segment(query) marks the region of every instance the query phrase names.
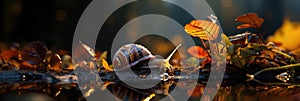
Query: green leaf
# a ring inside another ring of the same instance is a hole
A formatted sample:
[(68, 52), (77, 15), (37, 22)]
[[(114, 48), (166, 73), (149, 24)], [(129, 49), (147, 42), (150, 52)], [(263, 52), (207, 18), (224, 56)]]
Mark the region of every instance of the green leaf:
[(244, 58), (251, 57), (249, 56), (255, 55), (256, 55), (256, 54), (255, 50), (252, 50), (248, 48), (241, 48), (240, 51), (240, 55)]
[(233, 55), (235, 56), (232, 56), (231, 61), (234, 66), (241, 68), (243, 68), (246, 63), (245, 59), (241, 56), (237, 55)]
[(225, 42), (228, 48), (229, 47), (233, 45), (230, 41), (228, 37), (223, 33), (221, 36), (222, 38)]
[(266, 46), (262, 44), (253, 43), (249, 43), (247, 47), (250, 48), (252, 48), (257, 51), (260, 51), (268, 49), (267, 46)]
[(191, 57), (186, 60), (186, 64), (190, 65), (188, 66), (197, 67), (199, 64), (200, 60), (195, 57)]
[(107, 56), (108, 52), (106, 51), (104, 51), (99, 58), (98, 57), (97, 64), (98, 66), (102, 66), (102, 62), (103, 58), (105, 60), (107, 60)]
[(228, 54), (233, 55), (235, 54), (238, 48), (238, 47), (234, 45), (230, 45), (232, 46), (229, 46), (227, 50)]

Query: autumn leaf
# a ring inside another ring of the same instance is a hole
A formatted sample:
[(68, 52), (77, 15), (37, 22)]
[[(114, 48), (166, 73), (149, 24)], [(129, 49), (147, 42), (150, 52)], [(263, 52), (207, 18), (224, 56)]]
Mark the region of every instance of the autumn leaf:
[(18, 57), (19, 53), (18, 51), (8, 50), (4, 50), (0, 55), (4, 60), (8, 60), (15, 57)]
[(242, 24), (238, 26), (237, 25), (237, 29), (241, 29), (250, 28), (256, 28), (256, 26), (249, 24)]
[(193, 56), (199, 58), (205, 58), (209, 56), (207, 52), (202, 48), (199, 46), (193, 46), (188, 49), (188, 53)]
[(192, 21), (188, 24), (185, 26), (185, 31), (189, 34), (194, 37), (199, 37), (200, 39), (207, 40), (213, 40), (217, 38), (218, 36), (220, 27), (216, 24), (210, 21), (202, 20), (194, 20)]
[(221, 34), (222, 39), (223, 39), (227, 46), (228, 47), (232, 46), (233, 45), (232, 42), (231, 43), (229, 39), (225, 34)]
[(53, 54), (50, 60), (50, 65), (52, 69), (56, 71), (60, 71), (62, 62), (60, 57), (59, 54)]
[(109, 66), (108, 62), (104, 59), (102, 59), (102, 65), (105, 69), (109, 71), (113, 71), (113, 69)]
[(235, 19), (236, 21), (244, 23), (244, 24), (237, 26), (237, 29), (252, 28), (261, 28), (261, 26), (264, 21), (265, 20), (259, 17), (258, 16), (257, 14), (253, 13), (247, 13), (249, 14), (245, 14), (240, 16)]

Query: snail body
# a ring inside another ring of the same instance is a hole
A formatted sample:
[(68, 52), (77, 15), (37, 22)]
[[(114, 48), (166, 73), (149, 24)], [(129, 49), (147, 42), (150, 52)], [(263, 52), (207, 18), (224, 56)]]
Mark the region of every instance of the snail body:
[(115, 53), (115, 54), (113, 58), (113, 66), (116, 72), (117, 71), (121, 71), (131, 69), (137, 74), (147, 74), (151, 72), (149, 68), (156, 69), (172, 70), (172, 65), (170, 65), (169, 61), (173, 55), (176, 51), (181, 45), (178, 45), (168, 57), (169, 58), (163, 59), (159, 59), (153, 55), (151, 53), (148, 49), (141, 45), (135, 44), (128, 44), (123, 46)]

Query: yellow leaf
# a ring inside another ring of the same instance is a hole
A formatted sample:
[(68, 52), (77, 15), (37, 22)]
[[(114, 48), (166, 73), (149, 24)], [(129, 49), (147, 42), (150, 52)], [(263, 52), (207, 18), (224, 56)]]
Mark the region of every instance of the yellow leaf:
[(155, 94), (152, 94), (145, 99), (142, 101), (150, 101), (154, 96), (155, 98)]
[(185, 31), (189, 34), (194, 37), (199, 37), (200, 39), (207, 40), (213, 40), (217, 38), (218, 36), (220, 27), (216, 24), (210, 21), (202, 20), (194, 20), (192, 21), (188, 24), (185, 26)]
[(111, 69), (108, 63), (105, 59), (102, 59), (102, 65), (106, 70), (113, 71), (112, 67)]

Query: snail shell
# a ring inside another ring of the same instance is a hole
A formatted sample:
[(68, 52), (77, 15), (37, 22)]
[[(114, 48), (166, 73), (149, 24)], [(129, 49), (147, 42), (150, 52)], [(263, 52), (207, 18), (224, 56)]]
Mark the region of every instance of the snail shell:
[(172, 65), (168, 62), (181, 45), (181, 44), (178, 45), (169, 56), (165, 59), (155, 59), (157, 58), (153, 55), (151, 53), (148, 49), (143, 46), (135, 44), (128, 44), (123, 46), (116, 52), (116, 53), (113, 58), (113, 66), (115, 70), (116, 71), (120, 71), (131, 68), (131, 69), (135, 69), (133, 71), (139, 72), (143, 72), (144, 69), (146, 71), (144, 72), (149, 72), (149, 68), (165, 69), (166, 67), (168, 70), (172, 70)]
[(155, 58), (148, 49), (143, 46), (136, 44), (129, 44), (122, 46), (115, 54), (113, 58), (113, 66), (115, 70), (115, 71), (119, 71), (130, 68), (134, 67), (140, 63), (143, 62), (147, 62), (154, 58)]

